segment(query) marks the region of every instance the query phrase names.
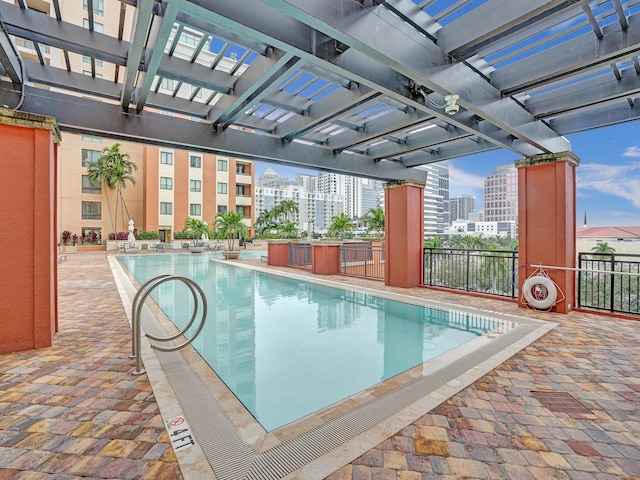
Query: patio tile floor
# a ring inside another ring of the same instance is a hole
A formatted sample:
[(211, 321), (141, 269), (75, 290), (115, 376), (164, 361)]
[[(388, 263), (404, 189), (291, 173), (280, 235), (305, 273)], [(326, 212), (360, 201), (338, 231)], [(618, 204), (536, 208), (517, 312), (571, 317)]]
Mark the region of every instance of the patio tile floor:
[[(561, 315), (518, 309), (514, 303), (464, 296), (424, 289), (411, 289), (410, 294), (440, 301), (558, 322), (559, 326), (456, 395), (327, 478), (331, 480), (411, 480), (472, 478), (489, 479), (640, 479), (640, 348), (640, 323), (581, 312)], [(140, 479), (181, 479), (182, 476), (146, 375), (131, 376), (129, 325), (104, 252), (70, 255), (59, 267), (60, 330), (50, 348), (0, 355), (0, 480), (97, 478)], [(593, 413), (577, 416), (548, 410), (534, 395), (536, 391), (567, 392)], [(408, 293), (405, 289), (386, 288), (382, 283), (352, 278), (336, 277), (341, 282)]]

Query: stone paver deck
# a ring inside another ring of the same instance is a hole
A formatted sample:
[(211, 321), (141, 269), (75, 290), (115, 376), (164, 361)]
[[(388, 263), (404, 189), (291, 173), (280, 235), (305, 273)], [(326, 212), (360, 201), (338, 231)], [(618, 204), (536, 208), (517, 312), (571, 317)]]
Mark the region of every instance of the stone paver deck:
[[(417, 296), (507, 313), (554, 320), (558, 327), (458, 394), (330, 476), (329, 480), (522, 479), (627, 479), (640, 477), (640, 322), (576, 312), (566, 315), (545, 314), (516, 308), (513, 303), (456, 295), (424, 289), (411, 289)], [(0, 355), (0, 479), (136, 478), (143, 479), (182, 479), (146, 374), (136, 378), (131, 375), (132, 363), (127, 357), (130, 347), (130, 329), (103, 251), (99, 253), (71, 255), (59, 267), (60, 329), (51, 348)], [(551, 411), (533, 394), (540, 391), (568, 393), (589, 410), (572, 413)], [(383, 289), (384, 284), (349, 278), (347, 282)]]

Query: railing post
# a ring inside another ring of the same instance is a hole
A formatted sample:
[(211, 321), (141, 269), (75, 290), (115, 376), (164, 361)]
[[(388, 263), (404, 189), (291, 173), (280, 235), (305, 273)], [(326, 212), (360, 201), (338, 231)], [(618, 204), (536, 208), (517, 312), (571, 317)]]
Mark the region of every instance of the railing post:
[(467, 255), (466, 262), (466, 291), (469, 291), (469, 287), (470, 265), (470, 250), (466, 250), (466, 257)]
[(511, 255), (512, 259), (511, 264), (512, 262), (511, 269), (512, 274), (511, 277), (511, 298), (516, 298), (515, 289), (516, 289), (515, 285), (516, 281), (515, 279), (516, 265), (517, 252), (512, 252)]
[(577, 307), (581, 307), (582, 301), (581, 303), (582, 297), (582, 264), (583, 254), (579, 252), (578, 257), (578, 261), (577, 284)]
[(615, 254), (611, 254), (610, 257), (611, 270), (610, 277), (610, 311), (613, 312), (614, 310), (614, 306), (615, 290), (614, 292), (615, 284), (615, 277), (614, 273), (615, 267)]

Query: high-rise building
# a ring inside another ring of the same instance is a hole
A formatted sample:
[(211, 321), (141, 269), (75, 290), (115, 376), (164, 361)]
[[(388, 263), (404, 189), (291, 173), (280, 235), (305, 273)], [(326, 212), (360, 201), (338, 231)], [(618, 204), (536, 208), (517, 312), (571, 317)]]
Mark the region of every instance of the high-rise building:
[(344, 214), (353, 219), (362, 217), (372, 208), (380, 207), (379, 194), (382, 188), (382, 182), (345, 175), (323, 172), (318, 175), (317, 186), (317, 191), (327, 194), (333, 194), (342, 195), (344, 199)]
[(462, 196), (451, 198), (449, 200), (449, 224), (457, 220), (469, 220), (469, 215), (475, 212), (475, 197), (471, 195), (460, 195)]
[[(115, 191), (106, 191), (104, 185), (93, 185), (88, 178), (88, 166), (100, 156), (103, 148), (113, 146), (114, 141), (95, 136), (79, 135), (64, 132), (58, 154), (59, 203), (58, 228), (60, 232), (67, 230), (81, 237), (92, 236), (106, 240), (109, 233), (127, 231), (128, 220), (133, 219), (136, 230), (159, 230), (161, 240), (171, 241), (173, 232), (183, 229), (185, 218), (192, 217), (212, 223), (217, 212), (230, 209), (243, 213), (246, 225), (250, 226), (253, 213), (253, 162), (222, 156), (125, 142), (121, 142), (120, 152), (129, 154), (137, 169), (133, 174), (135, 185), (128, 184), (123, 192), (126, 209), (119, 202), (116, 213)], [(51, 66), (63, 71), (79, 71), (96, 79), (123, 81), (124, 69), (118, 69), (115, 64), (72, 52), (64, 56), (61, 50), (23, 40), (17, 42), (22, 58)], [(121, 13), (128, 19), (134, 15), (136, 9), (119, 2), (93, 1), (93, 16), (89, 16), (87, 0), (82, 2), (65, 1), (56, 3), (65, 21), (118, 38)], [(216, 92), (190, 86), (176, 80), (155, 76), (152, 88), (155, 95), (170, 95), (204, 103), (215, 96)], [(174, 41), (175, 54), (191, 58), (200, 42), (199, 33), (180, 27), (175, 24), (170, 39)], [(56, 9), (50, 0), (27, 1), (29, 8), (50, 16), (56, 16)], [(216, 56), (206, 44), (200, 51), (196, 62), (211, 65)], [(216, 65), (216, 69), (231, 72), (238, 62), (224, 56)], [(123, 21), (124, 38), (128, 38), (131, 21)], [(246, 69), (246, 65), (239, 65), (238, 75)], [(118, 214), (115, 226), (112, 218)]]
[(296, 181), (281, 177), (272, 168), (267, 168), (264, 174), (257, 180), (255, 190), (256, 216), (267, 210), (272, 210), (284, 200), (291, 200), (298, 206), (298, 212), (290, 219), (297, 224), (301, 232), (312, 232), (325, 233), (331, 222), (332, 217), (344, 211), (344, 196), (333, 193), (325, 193), (314, 190), (317, 178), (309, 175), (298, 174)]
[(426, 184), (424, 190), (424, 234), (425, 238), (444, 233), (445, 226), (448, 226), (449, 178), (449, 168), (447, 162), (438, 162), (420, 167), (428, 172)]
[(514, 164), (497, 166), (496, 171), (485, 179), (485, 183), (484, 193), (485, 199), (484, 220), (488, 222), (511, 221), (515, 222), (517, 231), (518, 209), (518, 174)]

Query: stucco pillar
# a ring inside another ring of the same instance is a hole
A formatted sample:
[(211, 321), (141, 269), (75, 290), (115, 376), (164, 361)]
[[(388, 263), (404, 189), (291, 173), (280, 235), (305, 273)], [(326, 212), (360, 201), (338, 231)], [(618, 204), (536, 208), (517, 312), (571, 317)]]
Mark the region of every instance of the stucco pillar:
[[(518, 284), (521, 289), (523, 283), (536, 269), (536, 265), (575, 268), (576, 263), (576, 169), (580, 160), (570, 152), (561, 153), (538, 155), (514, 162), (518, 172), (518, 194), (519, 202), (518, 215), (519, 265), (534, 265), (530, 267), (519, 268)], [(575, 307), (576, 299), (575, 270), (544, 269), (560, 289), (557, 299), (565, 298), (552, 309), (560, 313), (568, 313)], [(525, 306), (520, 300), (520, 306)]]
[(340, 273), (340, 247), (343, 242), (325, 242), (321, 241), (312, 243), (312, 273), (322, 275), (334, 275)]
[(423, 221), (424, 185), (417, 182), (407, 180), (407, 181), (388, 183), (384, 184), (385, 202), (385, 285), (408, 288), (422, 285), (423, 246), (424, 242)]
[(268, 252), (267, 261), (268, 265), (273, 266), (288, 266), (289, 244), (291, 240), (269, 240), (268, 245)]
[(0, 263), (3, 273), (0, 278), (0, 353), (10, 352), (51, 346), (57, 327), (57, 263), (56, 250), (57, 240), (56, 157), (60, 134), (54, 118), (0, 108), (0, 176), (2, 183), (0, 190), (0, 203), (2, 210), (0, 217)]

